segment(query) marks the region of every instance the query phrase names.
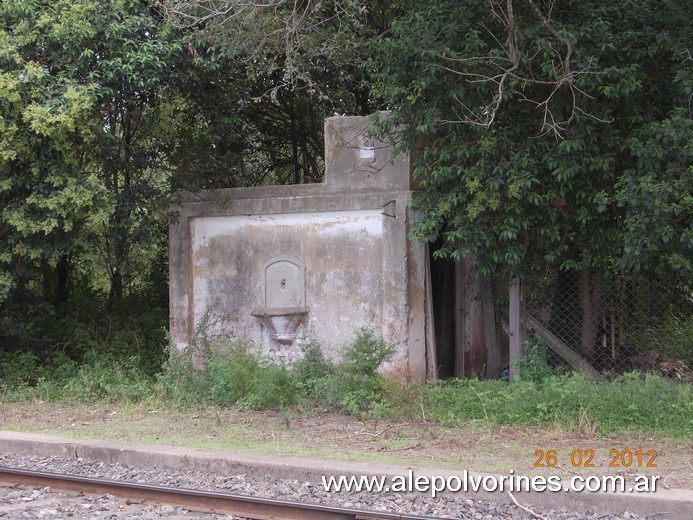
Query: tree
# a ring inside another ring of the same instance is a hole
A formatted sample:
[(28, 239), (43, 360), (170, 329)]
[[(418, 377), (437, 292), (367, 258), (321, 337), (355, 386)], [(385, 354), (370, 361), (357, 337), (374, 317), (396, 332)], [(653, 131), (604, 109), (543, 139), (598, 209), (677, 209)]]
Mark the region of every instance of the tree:
[(190, 32), (207, 57), (230, 60), (236, 63), (245, 75), (243, 107), (248, 111), (240, 117), (245, 138), (238, 153), (244, 156), (241, 177), (247, 182), (264, 184), (279, 183), (318, 182), (323, 176), (323, 120), (336, 112), (366, 115), (376, 108), (370, 95), (370, 80), (361, 64), (366, 60), (367, 44), (385, 31), (390, 20), (399, 9), (398, 2), (381, 0), (364, 2), (342, 0), (325, 2), (289, 0), (263, 3), (235, 0), (221, 4), (209, 1), (183, 0), (166, 0), (164, 4), (168, 19), (176, 26)]
[(201, 39), (209, 43), (213, 52), (229, 55), (248, 66), (249, 70), (258, 71), (268, 76), (276, 72), (270, 92), (274, 94), (281, 90), (309, 89), (323, 95), (329, 94), (329, 86), (315, 74), (321, 68), (330, 69), (332, 63), (348, 63), (360, 49), (362, 42), (353, 36), (363, 30), (369, 5), (351, 0), (341, 0), (324, 2), (311, 0), (281, 0), (277, 2), (260, 3), (247, 0), (234, 0), (222, 4), (207, 0), (168, 0), (164, 3), (169, 19), (179, 27), (194, 29)]
[[(673, 109), (662, 121), (655, 120), (643, 125), (626, 143), (628, 153), (636, 159), (617, 181), (613, 202), (622, 209), (624, 216), (622, 223), (622, 256), (617, 260), (622, 268), (635, 271), (645, 271), (653, 267), (660, 267), (685, 277), (692, 271), (693, 227), (691, 220), (693, 213), (693, 122), (691, 112), (681, 107)], [(693, 68), (689, 63), (687, 68), (676, 73), (683, 84), (681, 90), (690, 94), (693, 78), (691, 74)]]
[[(0, 38), (3, 44), (1, 74), (3, 89), (0, 178), (4, 207), (1, 223), (4, 251), (0, 260), (5, 297), (11, 291), (22, 300), (25, 286), (43, 280), (44, 296), (58, 304), (67, 301), (71, 266), (79, 264), (90, 282), (83, 289), (102, 288), (103, 272), (107, 275), (106, 290), (114, 299), (143, 281), (155, 257), (165, 247), (167, 210), (171, 188), (171, 175), (181, 171), (173, 166), (174, 161), (196, 172), (187, 178), (208, 174), (212, 163), (216, 172), (227, 169), (228, 161), (222, 164), (217, 146), (227, 135), (204, 140), (200, 128), (208, 128), (210, 120), (228, 121), (229, 111), (209, 110), (212, 103), (225, 103), (232, 89), (205, 104), (187, 100), (229, 72), (222, 65), (203, 62), (187, 36), (167, 26), (152, 4), (145, 0), (66, 0), (54, 9), (37, 0), (18, 0), (3, 3), (0, 13)], [(179, 158), (187, 156), (194, 157), (185, 163)], [(204, 153), (190, 153), (205, 147)]]
[[(84, 295), (111, 320), (127, 315), (129, 305), (144, 293), (166, 294), (166, 215), (172, 190), (212, 188), (272, 183), (317, 181), (322, 175), (322, 122), (327, 101), (307, 89), (276, 89), (284, 77), (281, 69), (251, 65), (236, 54), (215, 52), (199, 33), (168, 26), (153, 2), (146, 0), (66, 0), (49, 5), (39, 0), (11, 0), (0, 5), (0, 204), (0, 316), (3, 320), (0, 337), (16, 349), (41, 344), (44, 354), (69, 331), (50, 329), (50, 315), (65, 321)], [(339, 88), (329, 88), (329, 93), (344, 97)], [(153, 290), (152, 279), (162, 286)]]
[[(190, 100), (191, 92), (204, 91), (207, 84), (229, 75), (223, 64), (211, 64), (199, 59), (187, 36), (166, 26), (153, 5), (145, 0), (66, 0), (48, 5), (40, 0), (14, 0), (0, 4), (0, 273), (0, 342), (3, 348), (28, 349), (47, 357), (62, 343), (61, 351), (79, 358), (104, 330), (112, 331), (142, 318), (152, 317), (144, 334), (153, 339), (147, 343), (159, 350), (164, 343), (161, 333), (166, 313), (166, 230), (174, 160), (205, 148), (186, 164), (204, 176), (214, 164), (216, 175), (223, 167), (215, 147), (225, 134), (206, 141), (200, 137), (210, 120), (221, 121), (230, 114)], [(153, 294), (151, 304), (143, 314), (131, 309), (140, 300)], [(137, 352), (155, 360), (158, 352)], [(104, 342), (118, 338), (115, 331)], [(80, 304), (88, 298), (87, 312)]]
[[(40, 1), (3, 2), (0, 13), (0, 111), (0, 226), (0, 302), (13, 294), (15, 303), (23, 304), (27, 297), (27, 288), (41, 267), (61, 265), (64, 272), (70, 257), (85, 244), (78, 239), (84, 230), (98, 222), (108, 210), (108, 198), (86, 151), (93, 143), (97, 129), (91, 116), (96, 103), (97, 87), (94, 83), (77, 78), (60, 68), (57, 57), (64, 58), (82, 45), (90, 30), (84, 18), (89, 10), (83, 5), (73, 5), (58, 16), (51, 10), (43, 10)], [(65, 299), (65, 274), (60, 284), (60, 299)]]
[(170, 189), (168, 160), (170, 144), (160, 137), (162, 126), (170, 124), (162, 108), (166, 103), (166, 95), (183, 87), (191, 74), (185, 70), (192, 64), (192, 57), (187, 51), (185, 37), (165, 27), (159, 15), (149, 2), (141, 0), (124, 0), (117, 2), (95, 2), (90, 20), (92, 36), (74, 64), (64, 64), (74, 76), (87, 78), (98, 85), (94, 118), (103, 130), (97, 133), (91, 157), (114, 206), (107, 219), (103, 220), (96, 239), (103, 263), (109, 275), (109, 294), (111, 298), (122, 298), (127, 285), (137, 280), (137, 273), (147, 272), (159, 234), (160, 223), (165, 217)]
[(481, 274), (501, 273), (507, 276), (538, 274), (551, 269), (603, 268), (646, 269), (665, 267), (690, 276), (693, 245), (691, 234), (691, 132), (690, 81), (693, 62), (690, 55), (691, 29), (689, 11), (684, 2), (639, 0), (624, 6), (586, 0), (565, 3), (467, 0), (459, 1), (439, 0), (411, 3), (408, 13), (392, 25), (392, 36), (377, 43), (373, 67), (377, 90), (394, 114), (382, 128), (405, 149), (417, 149), (416, 171), (426, 191), (414, 202), (423, 215), (412, 234), (424, 241), (444, 240), (438, 255), (460, 258), (475, 254)]

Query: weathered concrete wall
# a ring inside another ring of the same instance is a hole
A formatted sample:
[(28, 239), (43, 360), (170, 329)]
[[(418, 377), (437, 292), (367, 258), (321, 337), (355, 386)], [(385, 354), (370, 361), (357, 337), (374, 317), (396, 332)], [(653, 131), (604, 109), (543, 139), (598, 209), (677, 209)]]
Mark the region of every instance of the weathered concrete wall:
[[(330, 341), (324, 346), (333, 357), (337, 357), (336, 349), (351, 339), (355, 329), (364, 324), (382, 325), (383, 321), (383, 237), (382, 214), (376, 210), (354, 210), (346, 211), (284, 214), (260, 216), (201, 217), (192, 219), (192, 244), (193, 312), (196, 325), (206, 311), (214, 323), (228, 318), (230, 334), (249, 337), (259, 344), (267, 345), (270, 352), (293, 361), (299, 353), (300, 338), (289, 347), (270, 341), (268, 332), (252, 314), (253, 309), (263, 306), (263, 264), (279, 255), (289, 255), (305, 263), (305, 301), (310, 310), (303, 324), (303, 330)], [(268, 296), (281, 289), (279, 287), (267, 287)]]
[[(181, 348), (187, 346), (204, 320), (208, 335), (249, 337), (269, 355), (292, 361), (299, 356), (303, 334), (310, 334), (319, 342), (329, 357), (338, 358), (341, 347), (352, 339), (360, 327), (370, 327), (400, 346), (390, 369), (400, 376), (423, 381), (426, 375), (424, 272), (426, 247), (406, 240), (413, 216), (406, 206), (411, 199), (409, 163), (407, 156), (393, 157), (391, 149), (367, 136), (368, 118), (334, 118), (326, 120), (326, 184), (233, 189), (181, 194), (177, 222), (170, 226), (170, 290), (172, 339)], [(293, 298), (309, 310), (293, 344), (279, 344), (252, 313), (267, 302), (269, 291), (294, 291), (295, 280), (274, 279), (267, 284), (263, 270), (269, 261), (281, 255), (297, 262), (290, 270), (303, 269), (305, 287), (302, 296)]]

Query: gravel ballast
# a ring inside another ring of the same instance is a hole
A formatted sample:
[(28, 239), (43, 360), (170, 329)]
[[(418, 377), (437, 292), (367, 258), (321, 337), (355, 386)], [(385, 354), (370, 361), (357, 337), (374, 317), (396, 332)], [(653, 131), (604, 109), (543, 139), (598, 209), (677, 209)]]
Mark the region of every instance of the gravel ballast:
[(229, 519), (233, 517), (189, 512), (180, 507), (163, 504), (151, 503), (141, 504), (109, 495), (91, 496), (84, 496), (60, 492), (49, 488), (40, 487), (22, 486), (21, 488), (13, 489), (0, 487), (0, 518), (14, 520), (54, 520), (66, 518), (73, 520), (102, 519), (111, 520), (138, 520), (157, 519), (180, 520), (213, 520)]
[[(635, 520), (641, 517), (629, 511), (608, 515), (595, 515), (531, 507), (531, 512), (509, 503), (472, 499), (452, 494), (431, 498), (429, 494), (382, 492), (384, 493), (325, 492), (322, 483), (265, 476), (215, 474), (158, 467), (139, 467), (74, 457), (42, 456), (0, 453), (0, 466), (141, 483), (224, 492), (254, 496), (268, 497), (378, 511), (385, 511), (439, 518), (451, 518), (468, 520), (491, 520), (500, 519), (527, 520), (538, 518), (532, 512), (548, 520)], [(34, 507), (30, 503), (46, 499), (50, 493), (40, 488), (24, 488), (17, 490), (0, 488), (0, 519), (103, 518), (129, 520), (140, 518), (230, 518), (211, 515), (189, 515), (173, 506), (148, 506), (146, 512), (111, 496), (71, 498), (59, 511), (54, 505)], [(20, 507), (23, 501), (26, 507)]]

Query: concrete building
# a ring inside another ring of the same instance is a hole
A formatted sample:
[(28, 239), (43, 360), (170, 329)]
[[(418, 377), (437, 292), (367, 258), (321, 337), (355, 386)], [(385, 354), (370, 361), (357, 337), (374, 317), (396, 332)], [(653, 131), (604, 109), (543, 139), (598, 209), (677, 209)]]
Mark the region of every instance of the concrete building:
[(369, 327), (398, 346), (397, 354), (385, 370), (399, 377), (422, 381), (435, 375), (435, 352), (430, 298), (426, 299), (429, 258), (426, 245), (406, 240), (414, 217), (408, 206), (414, 192), (408, 155), (395, 155), (387, 144), (370, 138), (368, 117), (332, 117), (325, 121), (325, 183), (317, 184), (229, 189), (181, 194), (177, 221), (170, 226), (170, 303), (172, 340), (183, 350), (202, 326), (209, 335), (250, 338), (269, 356), (292, 362), (301, 355), (301, 346), (308, 336), (318, 341), (328, 358), (339, 359), (340, 349), (353, 339), (358, 328)]

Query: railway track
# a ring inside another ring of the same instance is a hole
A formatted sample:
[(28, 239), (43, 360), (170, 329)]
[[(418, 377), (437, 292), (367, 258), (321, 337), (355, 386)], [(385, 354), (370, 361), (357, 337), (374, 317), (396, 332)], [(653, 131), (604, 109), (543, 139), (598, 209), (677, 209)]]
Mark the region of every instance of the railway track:
[(172, 487), (43, 472), (0, 467), (0, 485), (11, 486), (23, 485), (47, 487), (57, 490), (79, 492), (89, 495), (102, 495), (107, 494), (136, 501), (147, 501), (180, 506), (191, 511), (227, 514), (254, 520), (423, 520), (427, 517), (406, 515), (390, 512), (369, 511), (293, 501)]

